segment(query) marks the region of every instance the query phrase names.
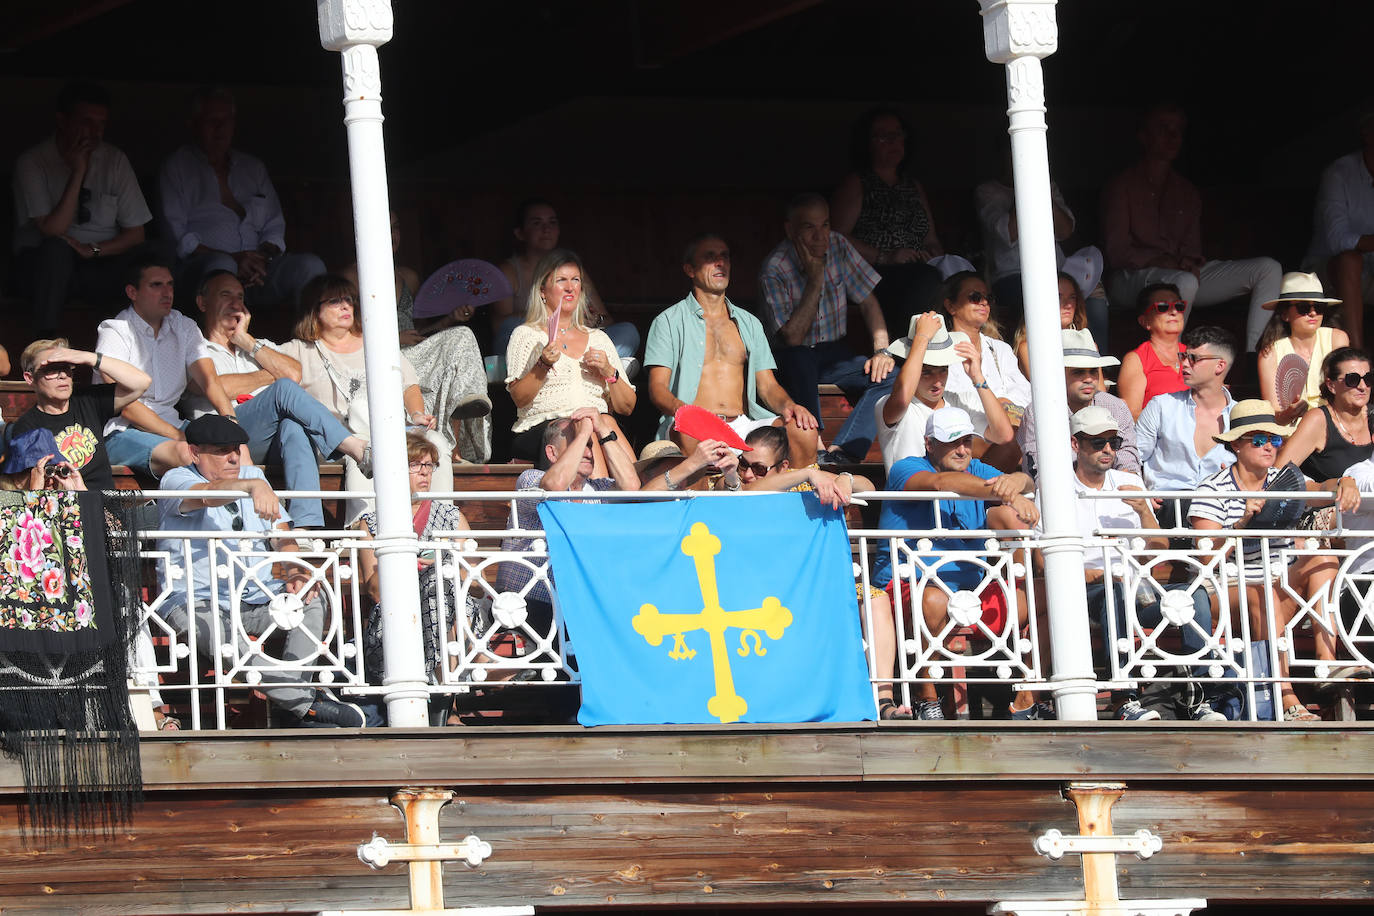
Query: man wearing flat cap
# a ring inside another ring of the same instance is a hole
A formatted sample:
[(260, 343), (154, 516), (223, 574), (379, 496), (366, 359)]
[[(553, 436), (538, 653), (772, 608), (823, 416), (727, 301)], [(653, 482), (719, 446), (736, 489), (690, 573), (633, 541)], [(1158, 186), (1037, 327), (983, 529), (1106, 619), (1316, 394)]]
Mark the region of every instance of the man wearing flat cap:
[[(1089, 406), (1101, 407), (1111, 414), (1121, 441), (1120, 447), (1114, 450), (1114, 462), (1112, 467), (1138, 475), (1141, 468), (1135, 425), (1129, 408), (1122, 399), (1103, 390), (1102, 368), (1120, 365), (1120, 361), (1113, 357), (1100, 355), (1089, 330), (1070, 329), (1061, 330), (1067, 394), (1067, 409), (1070, 416)], [(1022, 469), (1034, 479), (1038, 479), (1038, 447), (1035, 435), (1035, 404), (1031, 403), (1027, 408), (1016, 437), (1023, 453)]]
[[(187, 633), (190, 614), (195, 616), (197, 649), (208, 658), (219, 660), (219, 647), (234, 634), (238, 656), (247, 658), (252, 649), (242, 635), (266, 636), (278, 630), (286, 630), (285, 646), (279, 661), (287, 663), (314, 656), (320, 650), (326, 609), (305, 568), (295, 565), (283, 580), (267, 573), (262, 557), (295, 549), (289, 541), (270, 542), (263, 533), (287, 530), (291, 521), (258, 467), (240, 466), (241, 447), (249, 437), (235, 422), (217, 414), (207, 414), (188, 423), (184, 430), (192, 461), (189, 466), (173, 468), (162, 479), (160, 489), (188, 491), (188, 497), (159, 499), (160, 528), (171, 531), (243, 531), (244, 538), (224, 543), (240, 558), (222, 578), (212, 569), (210, 540), (202, 538), (160, 538), (158, 546), (172, 557), (163, 570), (163, 589), (169, 593), (168, 623)], [(306, 726), (363, 726), (363, 711), (311, 686), (285, 686), (263, 689), (270, 701), (298, 724)], [(309, 674), (275, 674), (263, 670), (262, 682), (306, 680)], [(199, 497), (191, 494), (200, 491), (241, 491), (239, 498)], [(173, 579), (165, 571), (174, 565), (185, 570), (189, 560), (190, 577)], [(268, 658), (264, 669), (272, 668), (276, 659)], [(182, 546), (189, 543), (189, 559)]]

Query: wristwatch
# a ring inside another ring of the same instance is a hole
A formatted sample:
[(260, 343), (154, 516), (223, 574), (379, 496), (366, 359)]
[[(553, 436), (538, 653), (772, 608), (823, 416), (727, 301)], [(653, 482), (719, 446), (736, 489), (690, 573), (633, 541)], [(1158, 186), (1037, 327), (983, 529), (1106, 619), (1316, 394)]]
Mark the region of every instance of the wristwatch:
[(887, 356), (891, 357), (890, 351), (886, 346), (877, 350), (872, 354), (874, 357), (881, 356)]
[(250, 357), (256, 357), (259, 351), (266, 346), (266, 342), (260, 339), (255, 342), (249, 353)]
[(617, 440), (619, 438), (616, 431), (612, 429), (606, 436), (598, 438), (598, 442), (603, 445), (609, 442)]
[(91, 251), (92, 257), (99, 257), (101, 254), (101, 249), (99, 245), (94, 243), (90, 243), (89, 246)]

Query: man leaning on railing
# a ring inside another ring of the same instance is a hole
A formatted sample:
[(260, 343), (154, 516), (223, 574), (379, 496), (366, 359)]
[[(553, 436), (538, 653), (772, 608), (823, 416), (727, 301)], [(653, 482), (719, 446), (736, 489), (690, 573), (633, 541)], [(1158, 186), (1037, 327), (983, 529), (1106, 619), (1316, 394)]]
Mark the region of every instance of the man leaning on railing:
[[(319, 654), (326, 610), (317, 589), (309, 587), (309, 575), (299, 568), (282, 578), (257, 572), (252, 559), (295, 549), (290, 541), (271, 542), (255, 535), (289, 528), (290, 518), (258, 468), (240, 465), (240, 448), (249, 438), (238, 424), (218, 414), (208, 414), (191, 421), (184, 430), (193, 463), (169, 471), (160, 482), (163, 490), (243, 492), (240, 498), (194, 497), (159, 499), (160, 528), (167, 531), (202, 532), (243, 532), (246, 536), (235, 541), (236, 561), (226, 576), (216, 576), (218, 561), (212, 563), (211, 540), (203, 537), (163, 537), (157, 545), (171, 557), (163, 571), (163, 588), (169, 595), (167, 621), (181, 632), (189, 632), (188, 603), (195, 621), (196, 644), (200, 653), (218, 665), (219, 646), (230, 643), (249, 668), (256, 653), (265, 658), (261, 681), (308, 681), (307, 673), (271, 671), (273, 660), (260, 641), (253, 647), (243, 636), (269, 636), (278, 629), (287, 632), (281, 662), (303, 662)], [(357, 705), (341, 702), (326, 690), (307, 686), (264, 687), (267, 698), (280, 709), (291, 724), (312, 727), (362, 727), (365, 717)], [(188, 571), (189, 578), (169, 575), (173, 566)]]

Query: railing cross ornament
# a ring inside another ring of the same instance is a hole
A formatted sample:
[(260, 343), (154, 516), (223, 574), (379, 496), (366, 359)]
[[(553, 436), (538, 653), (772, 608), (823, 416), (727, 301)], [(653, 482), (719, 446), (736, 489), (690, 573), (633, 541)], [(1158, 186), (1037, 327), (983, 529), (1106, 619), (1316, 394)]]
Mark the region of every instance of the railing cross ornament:
[(402, 789), (392, 796), (392, 803), (401, 810), (406, 822), (407, 843), (391, 843), (379, 835), (358, 847), (358, 857), (372, 868), (379, 869), (394, 862), (407, 862), (409, 867), (410, 908), (405, 910), (325, 911), (319, 916), (461, 916), (534, 916), (534, 906), (513, 906), (445, 908), (442, 881), (442, 862), (460, 860), (475, 868), (491, 855), (491, 845), (470, 834), (461, 843), (441, 843), (438, 818), (440, 810), (454, 797), (453, 791), (440, 789)]
[(1207, 904), (1203, 898), (1120, 900), (1116, 873), (1117, 853), (1133, 853), (1143, 861), (1163, 849), (1162, 839), (1146, 829), (1122, 836), (1112, 834), (1111, 807), (1126, 791), (1125, 785), (1117, 783), (1071, 784), (1064, 789), (1064, 795), (1077, 806), (1080, 835), (1066, 835), (1055, 829), (1048, 830), (1034, 841), (1034, 851), (1056, 861), (1066, 854), (1081, 855), (1085, 900), (1002, 901), (989, 907), (989, 914), (1016, 914), (1020, 916), (1185, 916)]

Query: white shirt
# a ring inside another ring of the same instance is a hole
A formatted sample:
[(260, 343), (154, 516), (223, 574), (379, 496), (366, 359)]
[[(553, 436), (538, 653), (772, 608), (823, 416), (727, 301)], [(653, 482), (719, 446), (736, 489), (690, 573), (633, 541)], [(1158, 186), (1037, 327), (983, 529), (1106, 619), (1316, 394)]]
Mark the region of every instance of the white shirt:
[(1342, 252), (1355, 249), (1361, 235), (1374, 234), (1374, 179), (1364, 162), (1362, 152), (1357, 151), (1337, 159), (1322, 173), (1314, 208), (1314, 232), (1306, 260), (1317, 269), (1324, 269), (1327, 259)]
[[(1139, 516), (1121, 498), (1097, 499), (1080, 498), (1087, 494), (1105, 491), (1120, 490), (1127, 487), (1145, 489), (1142, 478), (1132, 473), (1111, 468), (1107, 473), (1101, 490), (1096, 490), (1083, 483), (1076, 472), (1072, 477), (1076, 495), (1080, 497), (1076, 502), (1079, 533), (1085, 537), (1094, 537), (1096, 531), (1101, 531), (1103, 536), (1111, 536), (1110, 529), (1139, 529), (1143, 526)], [(1100, 548), (1090, 547), (1084, 551), (1084, 569), (1103, 569), (1103, 554)]]
[(925, 453), (925, 431), (927, 420), (934, 411), (917, 398), (910, 403), (896, 425), (888, 427), (883, 418), (884, 407), (891, 395), (884, 395), (875, 403), (876, 437), (879, 444), (886, 473), (890, 474), (892, 466), (895, 462), (908, 457), (923, 457)]
[[(214, 364), (216, 374), (221, 377), (260, 371), (262, 367), (257, 359), (233, 346), (227, 347), (207, 339), (205, 345), (209, 356)], [(185, 398), (184, 407), (191, 418), (196, 418), (202, 415), (217, 412), (207, 397), (201, 394), (188, 394)], [(258, 339), (266, 347), (279, 352), (280, 347), (272, 342)], [(264, 385), (248, 393), (255, 397), (268, 387)]]
[[(982, 372), (994, 395), (999, 398), (1006, 398), (1019, 407), (1025, 408), (1031, 401), (1030, 383), (1020, 371), (1014, 352), (1005, 342), (980, 334), (982, 354)], [(945, 393), (946, 404), (966, 410), (979, 434), (986, 433), (988, 420), (977, 391), (963, 367), (961, 360), (949, 367)]]
[[(1352, 477), (1361, 495), (1361, 504), (1356, 512), (1342, 512), (1341, 517), (1343, 526), (1348, 529), (1369, 530), (1374, 531), (1374, 457), (1358, 463), (1347, 469), (1344, 476)], [(1374, 549), (1355, 558), (1350, 567), (1350, 573), (1368, 573), (1374, 570)], [(1346, 539), (1347, 549), (1355, 550), (1369, 543), (1372, 538), (1361, 538), (1351, 537)]]
[[(1019, 272), (1021, 268), (1019, 245), (1011, 240), (1009, 228), (1011, 211), (1014, 205), (1014, 189), (998, 181), (987, 181), (975, 188), (975, 204), (990, 265), (991, 282)], [(1052, 205), (1068, 214), (1072, 225), (1074, 218), (1057, 184), (1051, 182)], [(1066, 255), (1056, 240), (1055, 244), (1056, 264), (1062, 266)]]
[[(145, 225), (152, 217), (131, 165), (123, 152), (108, 143), (102, 143), (92, 152), (82, 188), (91, 192), (84, 208), (89, 209), (89, 220), (78, 223), (80, 205), (67, 234), (80, 243), (97, 243), (112, 239), (121, 229)], [(57, 148), (55, 138), (49, 138), (21, 154), (16, 161), (13, 181), (15, 209), (14, 251), (38, 245), (43, 239), (33, 221), (47, 215), (57, 206), (72, 172)]]
[[(96, 350), (106, 355), (126, 361), (150, 375), (151, 384), (139, 401), (172, 426), (180, 426), (182, 421), (175, 408), (186, 388), (189, 367), (200, 359), (210, 357), (201, 330), (190, 318), (175, 310), (163, 319), (160, 330), (155, 334), (151, 326), (129, 306), (113, 318), (102, 321), (98, 328)], [(131, 424), (121, 416), (116, 416), (106, 424), (104, 435), (124, 430)]]
[(278, 196), (262, 161), (250, 155), (231, 150), (229, 154), (228, 186), (233, 199), (246, 211), (243, 218), (222, 203), (218, 179), (204, 152), (192, 143), (175, 151), (164, 163), (159, 179), (161, 214), (169, 235), (177, 241), (177, 257), (186, 258), (200, 245), (228, 253), (257, 249), (264, 241), (284, 250), (284, 219)]

